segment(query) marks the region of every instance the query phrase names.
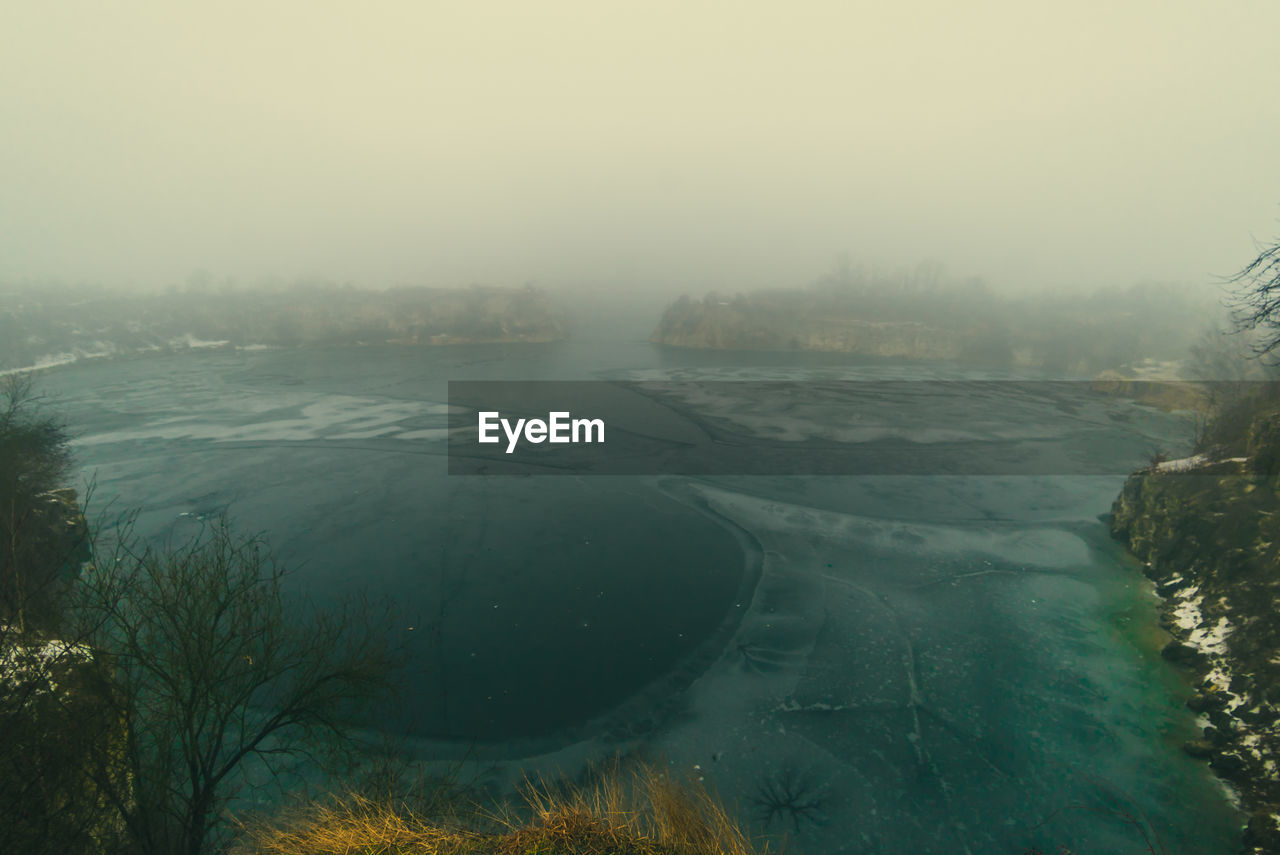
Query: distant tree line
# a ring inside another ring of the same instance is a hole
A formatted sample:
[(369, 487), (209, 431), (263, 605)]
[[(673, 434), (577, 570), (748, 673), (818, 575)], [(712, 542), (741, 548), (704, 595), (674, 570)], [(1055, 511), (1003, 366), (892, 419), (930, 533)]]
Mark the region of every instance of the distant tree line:
[[(842, 341), (842, 327), (852, 328), (847, 337), (855, 349), (860, 341), (875, 350), (874, 341), (892, 336), (887, 326), (900, 324), (903, 336), (916, 335), (942, 345), (923, 352), (945, 352), (951, 358), (994, 366), (1040, 369), (1062, 376), (1087, 375), (1152, 359), (1173, 361), (1185, 359), (1208, 323), (1217, 327), (1212, 295), (1205, 289), (1145, 283), (1122, 289), (1101, 289), (1089, 294), (1034, 293), (1010, 296), (993, 292), (978, 278), (948, 282), (935, 264), (889, 274), (845, 266), (802, 289), (776, 289), (729, 295), (712, 293), (700, 298), (682, 297), (667, 308), (652, 338), (656, 341), (694, 346), (780, 350), (804, 348), (806, 341)], [(905, 325), (917, 325), (920, 329), (912, 334)]]
[(50, 360), (89, 356), (113, 356), (181, 350), (218, 343), (228, 346), (259, 345), (279, 346), (379, 344), (384, 343), (427, 344), (445, 341), (555, 341), (568, 335), (566, 310), (544, 291), (530, 287), (515, 289), (487, 288), (446, 289), (406, 288), (374, 291), (343, 287), (298, 286), (282, 290), (248, 291), (195, 287), (163, 294), (131, 295), (88, 289), (30, 291), (0, 288), (0, 369), (29, 367)]

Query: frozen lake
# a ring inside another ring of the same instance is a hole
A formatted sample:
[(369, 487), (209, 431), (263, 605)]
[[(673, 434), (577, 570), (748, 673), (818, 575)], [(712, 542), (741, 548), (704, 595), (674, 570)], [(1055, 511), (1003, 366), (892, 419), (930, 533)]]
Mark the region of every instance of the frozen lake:
[[(97, 480), (96, 507), (141, 508), (140, 527), (153, 534), (194, 532), (200, 518), (227, 509), (244, 528), (264, 531), (282, 558), (300, 568), (297, 580), (322, 597), (359, 587), (396, 599), (413, 659), (400, 706), (377, 724), (406, 733), (423, 758), (468, 757), (498, 788), (531, 770), (578, 773), (589, 759), (635, 752), (703, 777), (759, 831), (789, 834), (804, 852), (1021, 853), (1031, 846), (1087, 852), (1147, 852), (1127, 817), (1147, 821), (1171, 852), (1230, 851), (1236, 817), (1208, 770), (1177, 747), (1195, 733), (1183, 683), (1159, 658), (1152, 595), (1101, 522), (1124, 476), (648, 476), (470, 477), (445, 474), (446, 380), (833, 380), (982, 379), (954, 368), (861, 361), (827, 355), (674, 352), (636, 343), (548, 346), (223, 352), (67, 367), (40, 378), (77, 429), (77, 460)], [(785, 415), (719, 401), (721, 413), (775, 439), (811, 435), (822, 414), (799, 405)], [(1134, 407), (1117, 432), (1141, 430), (1152, 447), (1176, 451), (1187, 420)], [(1073, 432), (1051, 400), (1019, 399), (1019, 418), (1049, 436)], [(915, 424), (935, 452), (967, 425)], [(839, 442), (859, 442), (865, 432), (825, 428)], [(768, 809), (778, 795), (801, 809)]]

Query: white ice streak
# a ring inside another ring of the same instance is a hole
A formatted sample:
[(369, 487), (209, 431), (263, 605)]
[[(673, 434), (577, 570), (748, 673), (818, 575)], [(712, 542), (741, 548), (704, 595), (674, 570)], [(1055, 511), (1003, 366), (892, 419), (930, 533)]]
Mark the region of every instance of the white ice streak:
[[(433, 438), (439, 434), (425, 430), (422, 419), (441, 417), (449, 411), (448, 405), (423, 401), (403, 401), (383, 402), (354, 396), (330, 395), (316, 401), (299, 395), (290, 399), (277, 394), (269, 396), (239, 396), (225, 403), (225, 410), (156, 418), (138, 427), (89, 435), (75, 441), (79, 446), (145, 440), (174, 440), (191, 439), (218, 442), (264, 442), (367, 439), (381, 437), (414, 440)], [(289, 417), (245, 422), (245, 413), (267, 414), (281, 410), (297, 412)]]
[[(703, 415), (731, 422), (735, 429), (755, 437), (778, 442), (822, 441), (855, 444), (897, 439), (926, 445), (990, 440), (1051, 439), (1062, 436), (1064, 428), (1054, 423), (1034, 424), (1021, 422), (999, 407), (980, 408), (959, 393), (953, 398), (944, 398), (935, 386), (922, 387), (916, 396), (898, 395), (896, 400), (885, 401), (870, 388), (863, 394), (833, 387), (831, 395), (816, 394), (810, 385), (790, 397), (786, 386), (779, 389), (770, 407), (761, 407), (757, 396), (738, 392), (735, 383), (697, 384), (666, 387), (666, 392), (678, 397), (683, 405)], [(939, 418), (939, 409), (963, 413), (963, 418)]]
[(753, 519), (759, 527), (782, 526), (799, 537), (809, 534), (821, 540), (845, 539), (892, 551), (908, 551), (915, 555), (951, 556), (978, 553), (995, 557), (1012, 565), (1061, 568), (1086, 564), (1091, 560), (1088, 545), (1075, 534), (1052, 528), (1022, 530), (1009, 533), (935, 524), (907, 524), (856, 516), (794, 504), (761, 500), (699, 484), (695, 489), (714, 505), (722, 506), (730, 517)]
[(199, 338), (188, 332), (180, 337), (170, 339), (169, 343), (170, 347), (177, 349), (187, 348), (188, 349), (205, 349), (226, 347), (230, 344), (229, 340), (204, 340)]
[(70, 351), (48, 354), (38, 357), (33, 364), (23, 367), (0, 370), (0, 376), (16, 374), (53, 368), (76, 363), (82, 361), (108, 358), (117, 354), (117, 349), (109, 343), (95, 342), (94, 349), (85, 349), (77, 348)]

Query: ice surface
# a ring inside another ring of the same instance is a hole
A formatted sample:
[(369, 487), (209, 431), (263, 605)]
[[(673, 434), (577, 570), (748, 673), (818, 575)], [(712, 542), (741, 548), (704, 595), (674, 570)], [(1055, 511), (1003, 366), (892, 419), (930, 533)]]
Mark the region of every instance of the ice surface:
[[(588, 759), (634, 752), (703, 778), (758, 831), (789, 835), (800, 852), (1020, 853), (1032, 847), (1090, 852), (1143, 851), (1119, 810), (1148, 813), (1171, 852), (1227, 851), (1237, 829), (1205, 770), (1178, 751), (1176, 737), (1193, 729), (1158, 656), (1146, 661), (1115, 619), (1127, 609), (1154, 625), (1156, 611), (1100, 523), (1124, 477), (988, 477), (625, 479), (450, 478), (443, 473), (444, 379), (509, 377), (516, 364), (499, 348), (457, 351), (206, 352), (144, 364), (80, 366), (49, 378), (76, 407), (81, 463), (96, 472), (103, 498), (144, 508), (139, 525), (159, 532), (231, 505), (287, 555), (308, 558), (306, 579), (319, 590), (384, 581), (405, 601), (455, 598), (453, 647), (500, 663), (486, 673), (507, 679), (500, 660), (536, 651), (551, 623), (593, 656), (556, 662), (563, 692), (607, 678), (604, 668), (639, 649), (609, 649), (599, 620), (628, 621), (674, 651), (678, 632), (707, 623), (691, 604), (713, 576), (722, 582), (743, 568), (679, 548), (670, 520), (703, 514), (739, 537), (760, 565), (756, 585), (715, 618), (729, 628), (710, 656), (676, 662), (577, 740), (485, 745), (429, 740), (416, 744), (427, 757), (472, 757), (472, 769), (499, 787), (539, 773), (580, 775)], [(646, 374), (591, 357), (629, 379), (914, 379), (922, 368), (650, 367)], [(640, 552), (646, 538), (666, 540), (671, 566), (627, 566), (597, 556)], [(831, 425), (764, 414), (749, 429), (798, 436), (827, 430)], [(559, 356), (521, 358), (519, 371), (561, 380)], [(608, 523), (590, 515), (613, 500), (628, 517)], [(780, 796), (810, 807), (793, 816), (767, 807)], [(1042, 432), (1064, 431), (1061, 410), (1047, 408)], [(755, 419), (740, 401), (721, 407), (733, 418)], [(555, 560), (534, 561), (529, 546), (554, 552)], [(553, 595), (564, 607), (554, 613), (541, 603)]]
[[(1082, 538), (1063, 529), (1033, 525), (1011, 528), (887, 522), (700, 486), (693, 488), (718, 513), (752, 533), (764, 553), (762, 579), (725, 657), (694, 686), (690, 714), (650, 747), (699, 773), (728, 799), (753, 810), (762, 829), (788, 833), (810, 852), (872, 851), (961, 852), (1020, 851), (1041, 839), (1110, 852), (1131, 845), (1121, 824), (1095, 820), (1086, 832), (1061, 818), (1083, 803), (1154, 809), (1167, 782), (1143, 773), (1151, 749), (1132, 739), (1124, 722), (1141, 705), (1141, 675), (1115, 667), (1102, 645), (1086, 638), (1098, 592), (1076, 576), (1088, 574), (1096, 558)], [(758, 804), (787, 785), (823, 807), (788, 826)], [(1008, 820), (991, 824), (978, 818), (994, 814)]]
[[(88, 445), (139, 441), (192, 439), (219, 442), (303, 442), (307, 441), (365, 439), (378, 437), (411, 440), (441, 438), (444, 428), (414, 428), (423, 422), (447, 414), (448, 404), (411, 401), (386, 402), (358, 396), (328, 395), (316, 401), (314, 395), (296, 392), (270, 396), (244, 395), (219, 399), (217, 407), (201, 408), (198, 414), (161, 416), (153, 415), (140, 425), (126, 429), (87, 434), (75, 440), (78, 445)], [(257, 418), (248, 422), (246, 416)]]

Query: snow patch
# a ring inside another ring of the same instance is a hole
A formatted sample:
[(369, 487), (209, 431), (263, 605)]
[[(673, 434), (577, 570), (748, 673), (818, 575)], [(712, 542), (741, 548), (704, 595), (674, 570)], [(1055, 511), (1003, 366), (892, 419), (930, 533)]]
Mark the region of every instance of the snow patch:
[(1234, 712), (1248, 700), (1230, 691), (1230, 686), (1232, 675), (1225, 665), (1219, 662), (1209, 671), (1204, 680), (1214, 691), (1227, 697), (1225, 709), (1228, 713)]
[[(1191, 631), (1197, 629), (1202, 622), (1202, 616), (1199, 608), (1203, 601), (1203, 596), (1197, 596), (1193, 599), (1187, 599), (1178, 605), (1173, 612), (1174, 623), (1181, 629)], [(1179, 594), (1180, 599), (1189, 597), (1197, 591), (1198, 587), (1194, 586)]]
[(15, 687), (19, 686), (23, 678), (37, 678), (45, 684), (36, 691), (56, 691), (58, 687), (52, 676), (51, 669), (54, 664), (64, 661), (87, 662), (91, 660), (91, 651), (87, 645), (70, 643), (58, 640), (28, 643), (19, 639), (0, 653), (0, 679)]
[(1235, 457), (1216, 460), (1210, 455), (1202, 453), (1189, 457), (1163, 461), (1153, 467), (1155, 472), (1185, 472), (1225, 462), (1236, 463), (1247, 463), (1248, 457)]
[(1163, 461), (1156, 464), (1154, 470), (1158, 472), (1183, 472), (1202, 467), (1213, 461), (1208, 454), (1199, 454), (1189, 457)]
[(1187, 643), (1204, 653), (1214, 655), (1222, 655), (1227, 652), (1226, 639), (1233, 630), (1227, 618), (1224, 616), (1219, 618), (1216, 624), (1211, 627), (1199, 626), (1191, 632)]

